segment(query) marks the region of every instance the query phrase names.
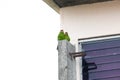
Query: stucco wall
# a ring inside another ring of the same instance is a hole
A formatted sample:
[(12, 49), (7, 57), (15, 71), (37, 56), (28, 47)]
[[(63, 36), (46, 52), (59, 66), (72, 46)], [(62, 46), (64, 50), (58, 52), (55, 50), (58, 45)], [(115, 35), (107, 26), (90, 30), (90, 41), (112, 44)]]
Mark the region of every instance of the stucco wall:
[(74, 58), (73, 60), (69, 54), (70, 53), (74, 53), (75, 51), (75, 46), (74, 46), (67, 41), (65, 40), (61, 40), (63, 41), (58, 41), (58, 63), (59, 67), (58, 65), (59, 71), (59, 80), (76, 80), (76, 64), (75, 66), (76, 63)]
[(98, 3), (82, 5), (75, 6), (63, 8), (60, 9), (61, 19), (61, 26), (66, 32), (67, 30), (71, 38), (71, 42), (74, 43), (76, 43), (77, 39), (80, 38), (94, 36), (102, 35), (111, 34), (119, 33), (120, 31), (120, 0), (115, 0), (117, 1), (111, 1)]

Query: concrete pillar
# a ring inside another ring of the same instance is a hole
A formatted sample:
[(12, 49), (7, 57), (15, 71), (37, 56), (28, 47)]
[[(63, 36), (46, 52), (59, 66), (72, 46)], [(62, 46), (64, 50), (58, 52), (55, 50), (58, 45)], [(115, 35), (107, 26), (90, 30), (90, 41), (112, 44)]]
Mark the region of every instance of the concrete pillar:
[(74, 46), (69, 42), (65, 40), (61, 40), (63, 41), (58, 41), (58, 67), (59, 71), (58, 69), (59, 73), (59, 80), (76, 80), (76, 62), (74, 58), (73, 60), (69, 54), (70, 53), (76, 52), (75, 51), (75, 46)]

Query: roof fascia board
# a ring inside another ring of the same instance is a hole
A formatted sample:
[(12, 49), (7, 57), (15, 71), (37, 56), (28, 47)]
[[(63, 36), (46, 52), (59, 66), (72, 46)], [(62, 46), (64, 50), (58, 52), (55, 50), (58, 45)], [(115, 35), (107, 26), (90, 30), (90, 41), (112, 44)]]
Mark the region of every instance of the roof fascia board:
[(56, 4), (55, 3), (53, 0), (42, 0), (46, 3), (53, 9), (58, 13), (59, 13), (60, 9), (58, 5)]

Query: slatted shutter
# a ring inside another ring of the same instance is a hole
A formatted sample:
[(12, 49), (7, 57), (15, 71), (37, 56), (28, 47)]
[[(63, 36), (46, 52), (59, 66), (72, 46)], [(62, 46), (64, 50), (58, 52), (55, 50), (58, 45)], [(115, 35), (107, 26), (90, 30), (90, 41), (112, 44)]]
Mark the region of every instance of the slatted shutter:
[(80, 46), (82, 46), (82, 51), (84, 51), (87, 55), (86, 54), (85, 59), (88, 63), (92, 62), (95, 62), (97, 66), (97, 69), (92, 70), (88, 71), (89, 73), (89, 80), (120, 80), (120, 38), (110, 38), (112, 39), (107, 39), (97, 40), (91, 41), (81, 42)]

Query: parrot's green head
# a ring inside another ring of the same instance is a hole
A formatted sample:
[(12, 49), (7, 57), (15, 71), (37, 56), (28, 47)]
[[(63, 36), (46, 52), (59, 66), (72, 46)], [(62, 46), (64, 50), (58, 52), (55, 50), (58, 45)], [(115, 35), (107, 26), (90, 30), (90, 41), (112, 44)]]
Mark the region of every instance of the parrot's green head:
[(61, 30), (59, 31), (64, 33), (64, 30)]
[(65, 35), (68, 35), (68, 32), (65, 32)]

